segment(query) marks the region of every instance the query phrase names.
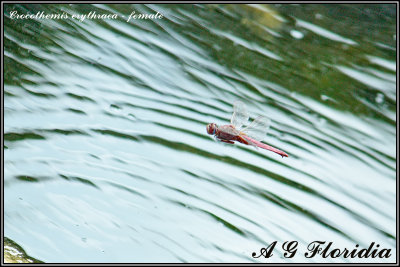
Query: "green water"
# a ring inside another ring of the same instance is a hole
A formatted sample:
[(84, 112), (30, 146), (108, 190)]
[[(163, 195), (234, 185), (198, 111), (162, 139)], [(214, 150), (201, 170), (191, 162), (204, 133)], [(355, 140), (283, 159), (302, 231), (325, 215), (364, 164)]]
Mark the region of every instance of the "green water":
[[(43, 262), (257, 262), (262, 263), (285, 262), (396, 262), (396, 6), (392, 4), (301, 5), (153, 4), (144, 5), (132, 4), (93, 5), (85, 4), (15, 5), (5, 4), (4, 16), (4, 235), (23, 248), (28, 255)], [(287, 152), (290, 158), (283, 158), (271, 152), (240, 144), (231, 145), (217, 142), (205, 132), (207, 123), (229, 124), (234, 100), (240, 100), (248, 106), (251, 119), (263, 114), (271, 119), (271, 126), (264, 142)], [(372, 242), (392, 251), (389, 258), (304, 257), (308, 244), (317, 240), (331, 242), (336, 249), (368, 248)], [(281, 245), (286, 241), (298, 241), (298, 251), (294, 258), (285, 258)], [(275, 241), (278, 245), (271, 258), (251, 256)], [(64, 18), (17, 18), (16, 14), (39, 14), (58, 14)], [(162, 14), (162, 18), (127, 20), (132, 12), (136, 14)], [(116, 19), (88, 18), (90, 14), (115, 14)], [(87, 17), (74, 18), (78, 13)]]

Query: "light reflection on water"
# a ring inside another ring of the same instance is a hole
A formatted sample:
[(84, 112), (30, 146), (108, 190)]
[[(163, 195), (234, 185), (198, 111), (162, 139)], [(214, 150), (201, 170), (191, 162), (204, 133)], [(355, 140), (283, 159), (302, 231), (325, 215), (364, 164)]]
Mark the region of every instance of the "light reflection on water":
[[(341, 13), (334, 13), (323, 5), (150, 5), (7, 5), (5, 12), (5, 161), (5, 235), (23, 247), (29, 255), (46, 262), (360, 262), (360, 259), (304, 258), (307, 244), (315, 240), (332, 241), (337, 248), (368, 247), (373, 241), (385, 248), (395, 249), (395, 186), (396, 160), (395, 139), (396, 97), (394, 19), (390, 5), (377, 6), (382, 12), (363, 6), (341, 6)], [(232, 145), (217, 143), (206, 134), (205, 127), (210, 122), (225, 124), (229, 122), (233, 102), (237, 99), (247, 103), (252, 118), (262, 114), (272, 119), (272, 126), (265, 142), (287, 152), (291, 157), (283, 159), (271, 152), (258, 150), (240, 144)], [(161, 12), (164, 19), (131, 22), (106, 20), (56, 20), (31, 21), (12, 20), (6, 15), (11, 10), (34, 13), (39, 10), (47, 12), (87, 13), (94, 10), (99, 13), (109, 12), (127, 16), (134, 10), (138, 13)], [(281, 243), (292, 240), (299, 241), (299, 252), (294, 259), (286, 259), (278, 249), (274, 257), (253, 259), (251, 255), (274, 241)], [(360, 21), (360, 28), (352, 29), (353, 21), (342, 18), (344, 11)], [(396, 255), (394, 250), (391, 258), (377, 261), (394, 262)]]

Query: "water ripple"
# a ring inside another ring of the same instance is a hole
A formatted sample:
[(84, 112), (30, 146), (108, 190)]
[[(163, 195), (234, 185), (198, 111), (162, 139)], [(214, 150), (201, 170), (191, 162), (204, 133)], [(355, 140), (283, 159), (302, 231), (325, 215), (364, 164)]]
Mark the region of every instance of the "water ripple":
[[(266, 262), (250, 256), (272, 242), (298, 241), (304, 247), (313, 240), (332, 241), (338, 247), (368, 246), (372, 241), (395, 250), (396, 196), (396, 89), (395, 20), (388, 5), (378, 5), (380, 13), (362, 6), (332, 5), (330, 10), (323, 5), (228, 5), (220, 4), (172, 5), (156, 4), (100, 5), (13, 5), (5, 7), (4, 50), (4, 135), (5, 235), (14, 240), (36, 258), (49, 262)], [(240, 100), (247, 104), (251, 119), (263, 114), (271, 119), (270, 130), (264, 142), (288, 152), (291, 157), (283, 159), (271, 152), (240, 144), (222, 144), (206, 134), (207, 123), (228, 124), (232, 113), (232, 102)], [(20, 13), (44, 11), (48, 13), (84, 14), (90, 12), (119, 14), (119, 20), (14, 20), (9, 16), (12, 9)], [(164, 20), (126, 20), (133, 10), (137, 13), (163, 13)], [(275, 251), (273, 262), (305, 262), (305, 258), (286, 259), (281, 251)], [(358, 259), (315, 259), (309, 262), (358, 262)], [(379, 18), (379, 26), (373, 18)]]

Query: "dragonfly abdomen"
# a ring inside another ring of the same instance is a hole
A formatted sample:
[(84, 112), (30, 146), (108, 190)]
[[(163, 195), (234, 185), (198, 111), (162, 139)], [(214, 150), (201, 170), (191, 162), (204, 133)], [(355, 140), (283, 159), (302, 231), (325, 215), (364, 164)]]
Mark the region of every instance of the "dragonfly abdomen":
[(253, 139), (247, 136), (243, 136), (243, 139), (247, 139), (250, 143), (251, 144), (264, 149), (271, 151), (280, 155), (283, 157), (288, 157), (288, 154), (278, 149), (263, 143)]

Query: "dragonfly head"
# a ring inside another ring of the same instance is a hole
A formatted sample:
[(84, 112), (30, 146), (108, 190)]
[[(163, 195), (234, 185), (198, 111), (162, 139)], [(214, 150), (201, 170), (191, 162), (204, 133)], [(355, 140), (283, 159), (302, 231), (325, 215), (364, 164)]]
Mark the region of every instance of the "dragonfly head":
[(208, 134), (213, 135), (215, 135), (217, 129), (217, 125), (215, 123), (211, 123), (207, 125), (206, 129)]

